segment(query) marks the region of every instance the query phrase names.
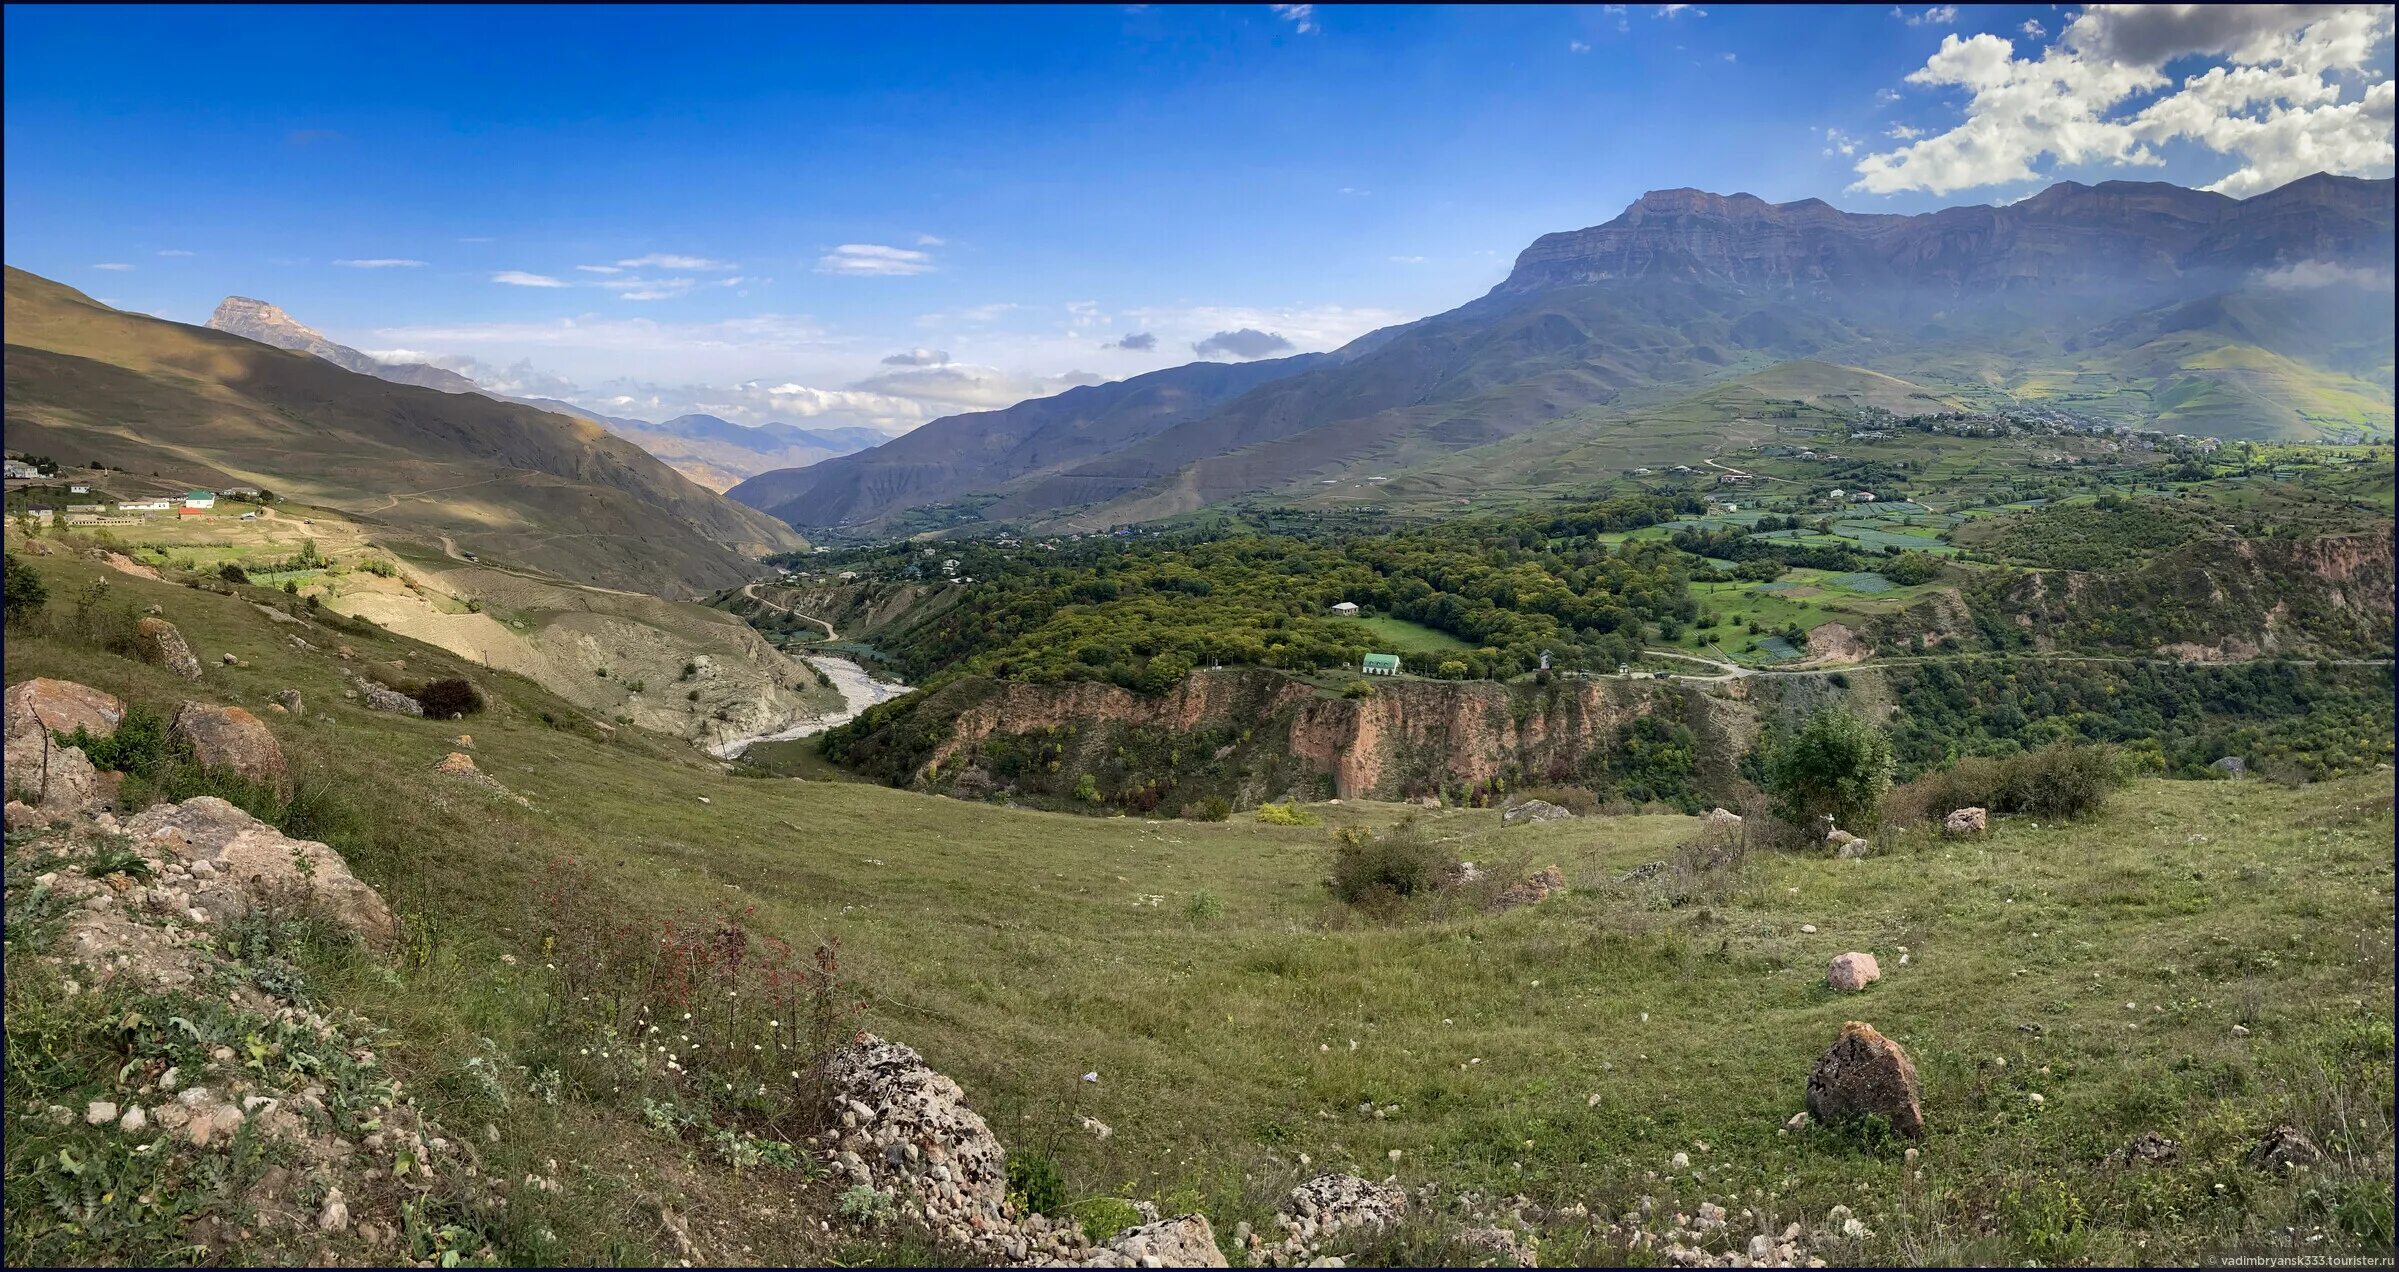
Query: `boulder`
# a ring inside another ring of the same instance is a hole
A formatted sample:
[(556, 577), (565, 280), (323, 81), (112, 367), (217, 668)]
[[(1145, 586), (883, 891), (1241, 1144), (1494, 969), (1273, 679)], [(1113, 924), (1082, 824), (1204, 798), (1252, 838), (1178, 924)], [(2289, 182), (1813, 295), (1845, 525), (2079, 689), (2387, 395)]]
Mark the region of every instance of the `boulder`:
[(1871, 846), (1869, 840), (1853, 837), (1839, 843), (1836, 849), (1836, 858), (1843, 860), (1856, 860), (1870, 856)]
[(2242, 776), (2248, 771), (2245, 758), (2238, 756), (2224, 756), (2211, 763), (2211, 768), (2231, 776)]
[(1516, 825), (1526, 823), (1570, 819), (1576, 815), (1570, 811), (1557, 805), (1539, 800), (1529, 800), (1510, 806), (1503, 811), (1503, 825)]
[(1819, 1124), (1834, 1125), (1874, 1115), (1882, 1117), (1897, 1133), (1920, 1138), (1924, 1132), (1918, 1073), (1902, 1049), (1867, 1023), (1846, 1021), (1837, 1040), (1818, 1060), (1808, 1080), (1805, 1094), (1806, 1109)]
[(1967, 807), (1954, 810), (1947, 815), (1943, 824), (1943, 834), (1954, 837), (1962, 837), (1982, 834), (1987, 830), (1988, 818), (1987, 810), (1981, 807)]
[(1876, 959), (1870, 953), (1848, 952), (1837, 956), (1830, 961), (1826, 981), (1829, 987), (1840, 992), (1854, 992), (1881, 978)]
[(12, 798), (5, 803), (5, 829), (11, 832), (34, 828), (42, 823), (42, 816), (35, 808), (21, 801)]
[(1722, 807), (1715, 807), (1702, 816), (1702, 823), (1709, 828), (1736, 828), (1744, 824), (1744, 817)]
[(473, 778), (482, 776), (471, 756), (453, 750), (434, 766), (436, 772), (449, 776)]
[(272, 701), (283, 708), (290, 714), (296, 717), (304, 714), (302, 695), (295, 689), (287, 688), (277, 691), (272, 697)]
[(179, 708), (170, 726), (171, 736), (189, 743), (195, 760), (204, 767), (227, 770), (286, 795), (290, 794), (290, 779), (283, 754), (272, 732), (255, 716), (242, 708), (187, 701)]
[(2323, 1153), (2305, 1133), (2287, 1124), (2282, 1124), (2270, 1131), (2251, 1150), (2246, 1160), (2253, 1168), (2279, 1173), (2287, 1173), (2295, 1168), (2311, 1167), (2323, 1159)]
[(201, 664), (178, 629), (170, 622), (160, 617), (145, 617), (137, 623), (134, 636), (137, 649), (143, 659), (162, 666), (178, 677), (196, 681), (201, 675)]
[(82, 749), (59, 745), (48, 732), (37, 728), (9, 732), (5, 745), (5, 781), (9, 798), (29, 806), (43, 820), (77, 814), (107, 800), (109, 789)]
[(396, 922), (380, 895), (353, 875), (340, 855), (322, 842), (293, 840), (220, 798), (202, 795), (179, 804), (157, 804), (126, 822), (125, 831), (138, 840), (155, 841), (174, 858), (193, 862), (193, 874), (199, 875), (198, 863), (208, 863), (211, 885), (194, 890), (193, 906), (219, 919), (245, 913), (262, 899), (288, 899), (312, 906), (378, 943), (396, 935)]
[(7, 688), (5, 700), (5, 735), (12, 739), (29, 728), (66, 735), (81, 727), (94, 737), (110, 736), (124, 716), (125, 704), (111, 694), (74, 682), (47, 678), (33, 678)]
[(1273, 1251), (1283, 1263), (1295, 1255), (1305, 1256), (1317, 1241), (1344, 1231), (1371, 1232), (1393, 1227), (1404, 1217), (1407, 1205), (1406, 1193), (1394, 1184), (1371, 1182), (1354, 1175), (1336, 1173), (1321, 1175), (1294, 1188), (1278, 1211), (1276, 1222), (1291, 1235)]
[(1564, 892), (1566, 886), (1561, 869), (1553, 864), (1502, 891), (1492, 902), (1491, 909), (1496, 913), (1539, 903), (1555, 892)]

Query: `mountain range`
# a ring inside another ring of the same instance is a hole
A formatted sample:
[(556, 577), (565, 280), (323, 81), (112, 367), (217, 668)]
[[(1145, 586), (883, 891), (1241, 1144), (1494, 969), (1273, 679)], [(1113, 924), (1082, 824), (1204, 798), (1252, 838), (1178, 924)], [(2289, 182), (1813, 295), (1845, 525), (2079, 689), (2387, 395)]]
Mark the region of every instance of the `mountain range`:
[[(755, 578), (753, 555), (805, 546), (788, 526), (696, 485), (637, 446), (586, 420), (470, 392), (448, 392), (349, 370), (321, 353), (286, 350), (231, 333), (119, 311), (61, 284), (10, 267), (5, 272), (5, 429), (10, 448), (214, 489), (240, 482), (341, 511), (432, 547), (461, 542), (495, 558), (576, 581), (670, 596), (697, 596)], [(269, 308), (245, 314), (290, 339)]]
[(607, 414), (553, 398), (518, 398), (492, 393), (467, 376), (428, 364), (385, 361), (333, 341), (267, 301), (230, 295), (219, 304), (206, 326), (264, 344), (309, 354), (360, 375), (452, 393), (478, 393), (590, 420), (638, 445), (703, 486), (719, 492), (750, 476), (775, 469), (802, 466), (876, 445), (890, 436), (879, 430), (855, 426), (814, 431), (776, 422), (750, 427), (705, 414), (684, 415), (661, 423)]
[(1795, 359), (1905, 383), (1929, 401), (1957, 386), (2061, 404), (2116, 422), (2234, 438), (2385, 437), (2392, 431), (2393, 181), (2316, 175), (2244, 200), (2155, 182), (2060, 183), (2018, 203), (1902, 215), (1846, 213), (1816, 199), (1787, 203), (1683, 189), (1650, 192), (1606, 224), (1539, 237), (1489, 294), (1443, 314), (1369, 334), (1332, 353), (1234, 365), (1198, 363), (985, 412), (946, 417), (875, 449), (749, 479), (728, 493), (800, 527), (869, 531), (914, 521), (986, 520), (1091, 527), (1174, 515), (1245, 495), (1289, 493), (1363, 472), (1398, 473), (1427, 464), (1472, 468), (1474, 455), (1534, 431), (1581, 428), (1587, 413), (1669, 403)]

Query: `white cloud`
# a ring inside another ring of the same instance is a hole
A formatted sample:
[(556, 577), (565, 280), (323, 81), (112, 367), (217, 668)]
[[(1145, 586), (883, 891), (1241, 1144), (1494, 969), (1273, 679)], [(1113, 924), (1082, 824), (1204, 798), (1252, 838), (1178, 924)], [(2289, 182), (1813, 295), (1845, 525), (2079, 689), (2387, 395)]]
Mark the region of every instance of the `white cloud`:
[(622, 272), (622, 267), (610, 265), (578, 265), (574, 267), (579, 271), (603, 275), (612, 275)]
[(337, 266), (364, 269), (421, 268), (427, 263), (421, 260), (398, 258), (337, 259), (331, 263)]
[(1955, 22), (1958, 11), (1955, 5), (1938, 5), (1913, 13), (1896, 7), (1891, 10), (1891, 16), (1904, 22), (1907, 26), (1914, 27), (1930, 25), (1937, 26), (1948, 26)]
[(178, 249), (163, 249), (156, 252), (159, 257), (191, 257), (197, 254), (191, 251)]
[(1103, 377), (1084, 372), (1070, 372), (1055, 376), (1027, 377), (1013, 375), (993, 367), (953, 363), (901, 369), (875, 374), (852, 384), (851, 390), (910, 400), (937, 409), (991, 410), (1007, 407), (1032, 397), (1045, 396), (1079, 385), (1102, 382)]
[(1426, 257), (1419, 255), (1394, 255), (1387, 258), (1391, 263), (1412, 265), (1424, 263)]
[(1002, 316), (1019, 309), (1020, 305), (1010, 302), (998, 302), (921, 315), (916, 321), (919, 327), (937, 327), (961, 324), (985, 324), (997, 321)]
[[(1952, 191), (2043, 179), (2035, 164), (2159, 167), (2164, 145), (2184, 140), (2235, 159), (2237, 167), (2207, 188), (2243, 198), (2317, 171), (2381, 177), (2393, 171), (2393, 82), (2371, 82), (2376, 52), (2390, 42), (2394, 20), (2388, 6), (2096, 5), (2080, 13), (2035, 57), (2017, 57), (2009, 41), (1997, 35), (1949, 36), (1908, 83), (1966, 90), (1963, 122), (1896, 150), (1863, 157), (1851, 189), (1877, 193)], [(2192, 56), (2217, 62), (2176, 82), (2163, 67)]]
[(2272, 290), (2296, 291), (2335, 286), (2350, 286), (2375, 290), (2390, 290), (2394, 287), (2392, 274), (2365, 267), (2349, 267), (2332, 262), (2304, 260), (2255, 273), (2251, 280), (2255, 285)]
[(1578, 40), (1569, 41), (1569, 52), (1577, 54), (1589, 53), (1592, 46), (1585, 42)]
[(1728, 51), (1722, 54), (1722, 60), (1728, 63), (1732, 63), (1737, 62), (1737, 56), (1734, 52)]
[(1898, 102), (1902, 95), (1898, 90), (1886, 87), (1877, 90), (1875, 94), (1875, 100), (1878, 105), (1886, 106)]
[(945, 246), (947, 241), (943, 238), (935, 235), (919, 233), (914, 239), (915, 246), (922, 248)]
[(628, 269), (650, 268), (688, 271), (723, 272), (739, 268), (737, 263), (715, 260), (694, 256), (670, 254), (652, 254), (618, 261), (617, 267)]
[(493, 273), (490, 277), (493, 282), (508, 285), (541, 288), (563, 288), (571, 284), (548, 276), (515, 270), (506, 270)]
[(1653, 18), (1674, 19), (1686, 13), (1695, 18), (1705, 18), (1708, 12), (1686, 3), (1672, 3), (1653, 6)]
[(1896, 124), (1887, 130), (1886, 136), (1892, 139), (1903, 141), (1911, 141), (1926, 135), (1922, 130), (1903, 124)]
[(115, 272), (130, 272), (135, 268), (131, 264), (118, 262), (110, 262), (96, 264), (90, 267), (97, 270)]
[(863, 276), (900, 276), (924, 274), (935, 270), (935, 262), (928, 252), (871, 244), (845, 244), (836, 247), (818, 259), (818, 272)]
[(1826, 128), (1825, 133), (1826, 147), (1823, 152), (1828, 157), (1836, 155), (1845, 156), (1854, 156), (1861, 145), (1860, 139), (1837, 128)]
[(951, 358), (948, 352), (921, 347), (885, 356), (880, 360), (884, 365), (912, 367), (935, 366), (949, 363)]
[(1314, 33), (1319, 29), (1314, 23), (1315, 5), (1306, 3), (1296, 4), (1276, 3), (1269, 6), (1276, 16), (1291, 23), (1298, 34)]
[(2046, 38), (2048, 33), (2042, 23), (2036, 19), (2029, 19), (2023, 23), (2019, 29), (2027, 37), (2038, 40)]

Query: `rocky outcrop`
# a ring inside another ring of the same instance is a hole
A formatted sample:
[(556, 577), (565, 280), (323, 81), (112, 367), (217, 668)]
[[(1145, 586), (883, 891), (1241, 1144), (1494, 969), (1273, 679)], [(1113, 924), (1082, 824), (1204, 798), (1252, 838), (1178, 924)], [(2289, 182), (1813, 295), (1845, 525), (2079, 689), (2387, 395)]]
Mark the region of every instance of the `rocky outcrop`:
[[(976, 762), (989, 739), (1044, 736), (1068, 747), (1066, 772), (1086, 771), (1114, 750), (1114, 734), (1146, 730), (1169, 736), (1214, 733), (1233, 749), (1221, 757), (1258, 775), (1242, 799), (1260, 801), (1284, 797), (1294, 785), (1329, 776), (1335, 798), (1413, 799), (1451, 787), (1481, 787), (1516, 774), (1540, 781), (1580, 772), (1594, 755), (1616, 744), (1619, 730), (1654, 713), (1687, 724), (1719, 707), (1696, 688), (1617, 680), (1562, 681), (1549, 686), (1402, 680), (1380, 683), (1371, 698), (1326, 698), (1305, 682), (1264, 668), (1195, 671), (1178, 686), (1152, 697), (1093, 682), (1048, 685), (971, 679), (923, 695), (883, 727), (931, 739), (893, 779), (938, 789)], [(1206, 754), (1183, 751), (1187, 766), (1205, 762)]]
[(7, 688), (5, 702), (5, 734), (12, 739), (27, 728), (37, 728), (58, 734), (70, 734), (81, 727), (93, 738), (110, 736), (124, 716), (125, 704), (111, 694), (75, 682), (46, 678), (32, 678)]
[(323, 843), (291, 839), (221, 798), (206, 796), (147, 809), (124, 824), (126, 834), (183, 864), (199, 883), (191, 890), (189, 906), (216, 920), (232, 917), (266, 901), (302, 903), (337, 920), (374, 942), (387, 942), (397, 933), (397, 922), (380, 896), (352, 874), (342, 856)]
[(826, 1076), (832, 1115), (839, 1129), (834, 1149), (837, 1169), (855, 1185), (879, 1188), (899, 1196), (933, 1234), (959, 1247), (1015, 1258), (1026, 1257), (1023, 1248), (1010, 1249), (1010, 1238), (1022, 1242), (1007, 1195), (1004, 1151), (984, 1120), (968, 1106), (956, 1082), (932, 1070), (914, 1049), (863, 1032), (829, 1061)]
[(1099, 1249), (1076, 1259), (1052, 1261), (1038, 1266), (1066, 1266), (1130, 1268), (1223, 1268), (1229, 1265), (1214, 1236), (1213, 1230), (1205, 1215), (1191, 1214), (1142, 1224), (1119, 1233)]
[(195, 761), (204, 767), (227, 771), (288, 796), (290, 792), (290, 779), (284, 755), (272, 732), (255, 716), (242, 708), (187, 701), (179, 708), (170, 725), (170, 736), (189, 745)]
[(414, 698), (391, 689), (366, 677), (353, 677), (357, 693), (369, 709), (418, 717), (424, 714), (422, 705)]
[(201, 675), (200, 663), (181, 633), (172, 623), (161, 617), (149, 616), (141, 619), (136, 626), (134, 636), (136, 646), (144, 660), (164, 667), (173, 674), (186, 680), (198, 680)]
[(103, 779), (82, 750), (58, 744), (45, 730), (30, 728), (9, 732), (5, 746), (5, 776), (8, 796), (44, 818), (67, 816), (99, 805), (107, 796)]
[(2305, 1133), (2285, 1123), (2273, 1128), (2250, 1151), (2246, 1161), (2254, 1168), (2275, 1173), (2285, 1173), (2315, 1165), (2323, 1159), (2323, 1152)]
[(1840, 1036), (1815, 1065), (1806, 1085), (1806, 1110), (1819, 1124), (1836, 1125), (1874, 1116), (1882, 1118), (1896, 1133), (1920, 1138), (1925, 1126), (1920, 1104), (1920, 1084), (1913, 1064), (1898, 1045), (1863, 1022), (1852, 1021), (1844, 1023)]
[(1985, 833), (1988, 827), (1988, 811), (1981, 807), (1967, 807), (1951, 811), (1944, 819), (1942, 832), (1949, 837), (1968, 837)]
[(1375, 1183), (1354, 1175), (1333, 1173), (1317, 1176), (1292, 1189), (1277, 1212), (1276, 1224), (1286, 1234), (1283, 1240), (1261, 1251), (1265, 1263), (1292, 1267), (1308, 1260), (1328, 1240), (1344, 1234), (1363, 1234), (1387, 1229), (1401, 1222), (1408, 1210), (1408, 1195), (1393, 1183)]

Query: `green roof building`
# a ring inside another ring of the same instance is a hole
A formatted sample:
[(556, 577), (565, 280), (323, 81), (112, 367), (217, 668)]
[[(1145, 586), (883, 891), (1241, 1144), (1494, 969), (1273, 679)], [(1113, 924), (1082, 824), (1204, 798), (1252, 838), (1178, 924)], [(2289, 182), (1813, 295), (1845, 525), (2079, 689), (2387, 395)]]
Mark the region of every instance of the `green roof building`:
[(1400, 674), (1400, 660), (1397, 655), (1382, 653), (1368, 653), (1362, 659), (1361, 674), (1390, 676)]

